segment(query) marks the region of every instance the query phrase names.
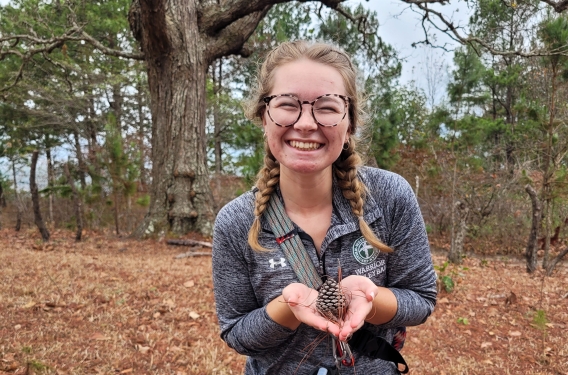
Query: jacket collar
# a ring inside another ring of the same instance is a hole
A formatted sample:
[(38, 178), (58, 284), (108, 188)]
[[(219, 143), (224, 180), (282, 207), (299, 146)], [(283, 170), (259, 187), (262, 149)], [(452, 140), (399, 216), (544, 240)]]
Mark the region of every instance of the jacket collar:
[[(347, 233), (357, 230), (359, 226), (357, 217), (353, 213), (349, 201), (343, 195), (342, 191), (338, 185), (336, 176), (333, 174), (333, 180), (332, 184), (333, 196), (332, 202), (333, 206), (331, 224), (334, 234), (332, 240)], [(373, 196), (367, 191), (364, 206), (364, 218), (367, 223), (371, 223), (378, 219), (381, 215), (381, 210)], [(264, 231), (272, 232), (270, 225), (263, 215), (261, 219), (261, 226)], [(365, 186), (367, 186), (365, 168), (358, 169), (358, 176)], [(277, 185), (274, 194), (284, 203), (279, 185)], [(252, 193), (256, 193), (258, 190), (255, 186)]]

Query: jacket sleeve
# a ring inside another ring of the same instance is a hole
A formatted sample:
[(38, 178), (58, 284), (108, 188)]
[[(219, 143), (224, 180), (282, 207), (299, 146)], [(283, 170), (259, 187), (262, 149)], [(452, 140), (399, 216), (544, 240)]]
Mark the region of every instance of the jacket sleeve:
[(252, 283), (250, 273), (251, 267), (250, 262), (254, 260), (254, 256), (248, 244), (248, 231), (252, 223), (252, 210), (237, 204), (233, 201), (224, 207), (217, 216), (214, 228), (212, 258), (214, 290), (217, 314), (221, 331), (221, 338), (232, 348), (243, 355), (254, 356), (281, 345), (295, 332), (274, 322), (268, 315), (265, 307), (259, 303)]
[(398, 309), (393, 319), (381, 327), (390, 328), (423, 324), (435, 308), (437, 293), (436, 278), (423, 218), (416, 198), (409, 184), (401, 176), (395, 175), (383, 191), (392, 196), (388, 199), (391, 203), (385, 213), (388, 237), (387, 242), (394, 251), (388, 256), (386, 285), (395, 295), (398, 302)]

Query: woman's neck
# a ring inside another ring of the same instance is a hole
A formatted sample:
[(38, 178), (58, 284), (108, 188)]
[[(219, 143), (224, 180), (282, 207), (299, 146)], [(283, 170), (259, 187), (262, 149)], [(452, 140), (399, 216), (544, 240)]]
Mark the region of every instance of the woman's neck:
[(330, 207), (332, 200), (332, 166), (316, 174), (303, 175), (291, 172), (285, 168), (281, 168), (279, 185), (285, 203), (286, 211), (302, 215), (310, 216), (310, 213), (314, 213), (326, 208)]

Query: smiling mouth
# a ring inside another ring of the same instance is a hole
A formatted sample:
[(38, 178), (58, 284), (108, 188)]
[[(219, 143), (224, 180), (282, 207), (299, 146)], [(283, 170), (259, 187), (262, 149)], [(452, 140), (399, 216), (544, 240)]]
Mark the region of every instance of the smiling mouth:
[(323, 146), (322, 144), (313, 142), (290, 141), (289, 144), (292, 147), (301, 150), (307, 151), (312, 150), (316, 150)]

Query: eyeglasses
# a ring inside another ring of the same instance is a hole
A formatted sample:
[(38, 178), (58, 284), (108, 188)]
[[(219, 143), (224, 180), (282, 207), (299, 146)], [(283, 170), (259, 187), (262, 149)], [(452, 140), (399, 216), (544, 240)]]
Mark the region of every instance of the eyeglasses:
[(301, 118), (304, 104), (310, 104), (312, 115), (317, 124), (326, 127), (333, 127), (339, 124), (345, 118), (350, 98), (347, 96), (336, 94), (325, 94), (316, 98), (314, 101), (301, 101), (296, 96), (288, 94), (281, 94), (279, 95), (274, 95), (263, 98), (263, 100), (266, 105), (268, 114), (271, 120), (277, 125), (283, 127), (288, 127), (294, 125)]

